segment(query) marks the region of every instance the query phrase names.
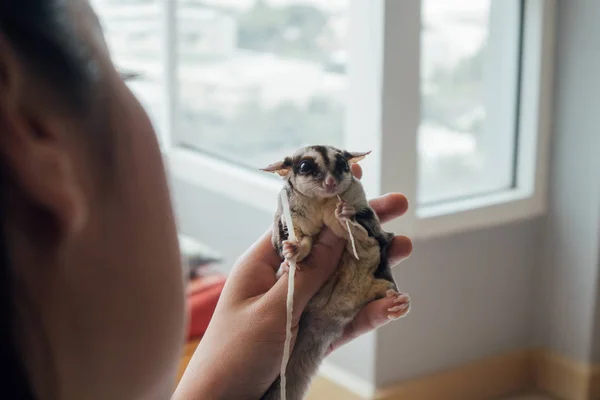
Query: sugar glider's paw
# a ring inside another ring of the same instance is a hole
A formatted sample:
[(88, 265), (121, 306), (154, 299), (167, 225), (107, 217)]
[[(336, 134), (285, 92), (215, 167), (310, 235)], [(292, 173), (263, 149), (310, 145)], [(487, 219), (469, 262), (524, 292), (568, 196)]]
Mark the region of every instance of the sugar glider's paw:
[(277, 280), (282, 276), (287, 273), (289, 273), (289, 262), (288, 260), (284, 260), (280, 266), (280, 267), (276, 274), (276, 278)]
[[(286, 264), (289, 271), (289, 261), (293, 261), (297, 262), (299, 259), (301, 247), (300, 244), (287, 240), (282, 243), (282, 253), (285, 259)], [(296, 265), (296, 269), (299, 270), (297, 263)]]
[(356, 215), (356, 211), (355, 207), (349, 204), (342, 200), (336, 205), (335, 215), (338, 220), (343, 223), (347, 221), (352, 221)]
[(310, 254), (312, 245), (312, 238), (308, 236), (302, 236), (298, 243), (287, 240), (282, 243), (282, 254), (286, 260), (293, 261), (298, 265)]
[(392, 320), (398, 319), (407, 315), (410, 310), (411, 301), (409, 295), (405, 293), (399, 293), (394, 290), (389, 290), (387, 293), (386, 298), (389, 298), (391, 301), (391, 306), (388, 310), (388, 318)]
[(282, 243), (282, 253), (285, 259), (288, 260), (294, 260), (296, 259), (299, 252), (299, 247), (297, 243), (287, 240)]

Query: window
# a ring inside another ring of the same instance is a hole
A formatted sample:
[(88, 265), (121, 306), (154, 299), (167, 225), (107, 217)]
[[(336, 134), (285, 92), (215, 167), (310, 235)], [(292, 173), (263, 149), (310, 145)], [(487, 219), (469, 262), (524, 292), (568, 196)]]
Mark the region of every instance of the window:
[[(391, 0), (93, 0), (118, 67), (143, 73), (131, 86), (156, 123), (171, 170), (209, 188), (271, 212), (280, 181), (255, 171), (306, 144), (326, 143), (356, 150), (374, 150), (365, 163), (365, 184), (370, 195), (400, 190), (415, 202), (409, 222), (418, 235), (426, 236), (537, 215), (544, 211), (545, 176), (550, 99), (553, 0), (417, 0), (408, 2)], [(200, 177), (189, 172), (200, 168), (206, 172)], [(245, 188), (255, 190), (253, 195), (245, 194)]]
[[(344, 97), (346, 86), (346, 35), (349, 0), (325, 1), (288, 0), (284, 1), (188, 1), (179, 1), (177, 6), (178, 78), (177, 143), (254, 169), (266, 166), (301, 146), (317, 142), (325, 142), (340, 146), (343, 142), (345, 108)], [(182, 39), (193, 33), (203, 36), (202, 42), (190, 43)]]
[(418, 203), (425, 204), (505, 190), (514, 187), (519, 84), (522, 0), (422, 0), (421, 71), (421, 121), (418, 140), (419, 170)]

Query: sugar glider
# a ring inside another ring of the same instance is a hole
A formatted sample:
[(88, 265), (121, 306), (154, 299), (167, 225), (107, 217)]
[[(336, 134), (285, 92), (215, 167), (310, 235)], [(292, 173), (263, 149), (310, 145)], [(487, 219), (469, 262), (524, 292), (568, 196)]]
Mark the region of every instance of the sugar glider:
[[(300, 319), (297, 337), (287, 365), (287, 400), (303, 399), (318, 368), (331, 346), (342, 334), (344, 329), (367, 303), (386, 296), (394, 296), (396, 304), (392, 311), (394, 317), (405, 316), (410, 307), (410, 300), (407, 295), (399, 293), (388, 262), (387, 251), (394, 235), (382, 230), (379, 219), (369, 205), (361, 183), (351, 173), (351, 164), (361, 160), (370, 153), (349, 152), (330, 146), (308, 146), (300, 149), (294, 154), (261, 170), (281, 175), (285, 183), (283, 190), (288, 197), (297, 242), (289, 242), (280, 199), (274, 220), (272, 242), (282, 260), (294, 260), (299, 263), (310, 254), (313, 241), (325, 225), (337, 235), (347, 240), (347, 246), (342, 256), (340, 264), (334, 274), (309, 303)], [(261, 399), (266, 400), (280, 399), (280, 378), (278, 378)], [(357, 252), (358, 260), (354, 253), (347, 228), (347, 220), (350, 225)]]

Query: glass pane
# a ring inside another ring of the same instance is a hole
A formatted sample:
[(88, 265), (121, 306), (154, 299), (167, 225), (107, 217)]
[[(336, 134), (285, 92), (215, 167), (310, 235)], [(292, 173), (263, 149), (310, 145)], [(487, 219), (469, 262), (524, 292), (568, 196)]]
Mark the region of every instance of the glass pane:
[(346, 36), (349, 0), (208, 0), (202, 1), (180, 0), (178, 5), (179, 93), (177, 128), (178, 143), (254, 168), (263, 167), (306, 144), (322, 143), (341, 146), (343, 142), (346, 80)]
[(162, 6), (160, 0), (91, 0), (91, 3), (101, 22), (106, 40), (114, 63), (120, 72), (140, 74), (136, 78), (128, 81), (128, 85), (144, 107), (158, 131), (163, 127), (163, 109), (164, 105), (163, 84), (163, 66), (161, 50), (162, 20)]
[(516, 153), (516, 123), (517, 113), (521, 2), (516, 0), (423, 0), (422, 7), (421, 122), (418, 140), (419, 164), (419, 204), (430, 203), (502, 190), (510, 188), (514, 182), (514, 161)]

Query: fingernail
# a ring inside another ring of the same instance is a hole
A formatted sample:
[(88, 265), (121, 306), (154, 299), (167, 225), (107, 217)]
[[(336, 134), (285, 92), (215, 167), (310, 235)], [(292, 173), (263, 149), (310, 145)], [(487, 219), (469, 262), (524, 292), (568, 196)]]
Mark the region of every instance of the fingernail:
[(402, 294), (397, 298), (393, 300), (394, 303), (398, 303), (405, 302), (409, 299), (409, 296), (404, 294)]
[(390, 312), (397, 312), (405, 310), (407, 307), (408, 309), (408, 304), (403, 304), (405, 305), (396, 306), (388, 309), (387, 311)]
[(390, 321), (398, 320), (399, 319), (403, 317), (403, 315), (393, 314), (388, 314), (387, 317)]
[[(401, 318), (406, 317), (408, 314), (408, 312), (399, 312), (401, 313), (389, 314), (388, 313), (387, 318), (390, 320), (397, 320)], [(407, 310), (402, 310), (405, 311)]]

